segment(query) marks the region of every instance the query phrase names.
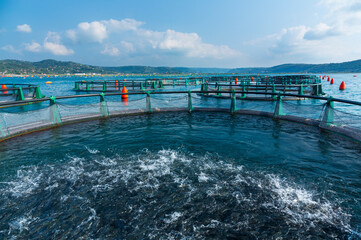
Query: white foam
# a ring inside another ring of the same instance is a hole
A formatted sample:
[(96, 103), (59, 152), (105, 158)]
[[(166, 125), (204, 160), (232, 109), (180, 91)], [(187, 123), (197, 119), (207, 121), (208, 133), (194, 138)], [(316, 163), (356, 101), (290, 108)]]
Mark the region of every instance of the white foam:
[(164, 219), (164, 222), (168, 224), (172, 223), (176, 221), (182, 216), (183, 216), (183, 214), (179, 212), (175, 212), (169, 215), (166, 215), (169, 217), (166, 219)]
[(29, 224), (30, 224), (34, 221), (38, 219), (39, 218), (34, 218), (31, 216), (23, 216), (14, 220), (9, 223), (9, 235), (12, 231), (16, 230), (20, 232), (20, 233), (25, 230), (29, 230)]
[(99, 150), (95, 149), (90, 149), (89, 147), (85, 146), (85, 147), (88, 151), (88, 152), (92, 154), (96, 154), (100, 152)]
[(53, 184), (46, 187), (45, 190), (51, 190), (49, 191), (53, 190), (53, 189), (58, 187), (59, 186), (57, 182)]
[(205, 172), (201, 172), (198, 176), (198, 181), (201, 182), (209, 182), (207, 181), (211, 178), (204, 173)]

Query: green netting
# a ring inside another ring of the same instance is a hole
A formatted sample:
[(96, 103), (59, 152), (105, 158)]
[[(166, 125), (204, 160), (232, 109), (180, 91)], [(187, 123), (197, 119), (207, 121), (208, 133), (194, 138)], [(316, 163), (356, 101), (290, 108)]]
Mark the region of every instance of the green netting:
[(158, 94), (150, 95), (151, 103), (152, 108), (166, 108), (183, 107), (187, 107), (188, 105), (188, 99), (187, 94), (181, 93), (183, 94), (171, 94), (173, 95), (167, 94)]
[(352, 114), (354, 113), (347, 112), (333, 108), (333, 114), (334, 118), (333, 120), (333, 124), (339, 126), (345, 126), (355, 128), (361, 128), (361, 123), (360, 118), (361, 120), (361, 115), (357, 114)]
[(49, 123), (51, 122), (50, 115), (50, 107), (48, 107), (42, 109), (24, 112), (18, 113), (11, 113), (1, 112), (0, 115), (0, 120), (1, 118), (5, 122), (4, 126), (8, 128), (9, 127), (17, 126), (26, 125), (30, 123)]
[(66, 117), (74, 116), (89, 115), (93, 115), (97, 116), (97, 115), (101, 116), (103, 108), (104, 107), (102, 103), (98, 102), (99, 103), (90, 104), (78, 105), (60, 104), (56, 104), (58, 107), (60, 115), (62, 119)]
[(192, 94), (192, 99), (193, 107), (212, 108), (226, 108), (230, 109), (231, 102), (231, 98), (218, 98), (206, 96), (204, 96), (200, 94), (198, 95)]
[(283, 110), (283, 114), (296, 116), (308, 118), (312, 119), (321, 120), (324, 107), (324, 104), (309, 104), (305, 103), (301, 100), (299, 101), (283, 101), (282, 104)]
[(276, 105), (276, 102), (274, 101), (259, 101), (243, 100), (237, 99), (236, 103), (236, 107), (237, 109), (248, 110), (260, 111), (269, 112), (273, 113)]
[(139, 99), (132, 100), (128, 99), (128, 101), (107, 101), (108, 110), (110, 114), (115, 113), (120, 111), (135, 110), (145, 109), (146, 107), (146, 102), (145, 97), (146, 99), (145, 95), (143, 98)]

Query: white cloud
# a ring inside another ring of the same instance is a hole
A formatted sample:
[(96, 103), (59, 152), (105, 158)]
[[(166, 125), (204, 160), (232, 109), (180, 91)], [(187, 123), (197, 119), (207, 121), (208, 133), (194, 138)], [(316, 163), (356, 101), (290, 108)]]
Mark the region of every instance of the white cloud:
[[(284, 28), (280, 34), (273, 35), (273, 36), (275, 40), (274, 44), (270, 47), (270, 51), (275, 54), (287, 54), (294, 51), (302, 45), (304, 36), (308, 29), (304, 26), (296, 26), (298, 27), (293, 27), (285, 29)], [(269, 36), (268, 39), (270, 38)]]
[(31, 33), (32, 31), (31, 27), (29, 26), (31, 25), (25, 24), (21, 25), (18, 25), (16, 31), (28, 33)]
[(76, 29), (72, 29), (67, 31), (67, 35), (70, 39), (74, 41), (85, 42), (96, 42), (101, 43), (108, 38), (110, 33), (126, 31), (135, 31), (139, 26), (143, 24), (143, 23), (135, 20), (127, 18), (120, 21), (112, 19), (108, 20), (88, 22), (79, 23)]
[(102, 42), (106, 37), (107, 39), (108, 35), (107, 30), (105, 25), (99, 22), (98, 22), (95, 21), (90, 23), (86, 22), (80, 23), (78, 26), (78, 30), (79, 34), (83, 35), (83, 37), (96, 42)]
[(138, 27), (144, 24), (143, 22), (128, 18), (127, 18), (120, 21), (113, 19), (111, 19), (107, 21), (106, 20), (102, 21), (101, 22), (106, 25), (110, 32), (111, 31), (126, 31), (131, 30), (135, 31), (139, 28)]
[(195, 33), (187, 33), (177, 32), (173, 30), (167, 30), (163, 35), (162, 39), (158, 42), (158, 48), (160, 49), (172, 51), (174, 50), (182, 52), (188, 57), (203, 58), (207, 57), (220, 58), (226, 58), (235, 56), (240, 54), (236, 51), (231, 49), (227, 46), (217, 46), (203, 42), (199, 35)]
[(48, 32), (47, 36), (44, 41), (44, 49), (48, 50), (49, 51), (55, 55), (70, 55), (74, 53), (75, 52), (71, 49), (65, 48), (67, 47), (61, 44), (61, 39), (59, 34), (55, 32)]
[(121, 54), (134, 54), (138, 55), (147, 54), (159, 55), (170, 54), (183, 56), (191, 58), (204, 58), (208, 57), (216, 59), (232, 58), (236, 56), (240, 56), (240, 53), (224, 45), (218, 46), (203, 42), (200, 36), (196, 33), (187, 33), (179, 32), (170, 29), (163, 32), (154, 31), (140, 27), (145, 23), (136, 20), (127, 18), (119, 21), (114, 19), (79, 23), (76, 29), (71, 29), (67, 31), (67, 37), (79, 43), (83, 43), (90, 42), (102, 44), (103, 49), (101, 53), (106, 55), (117, 56)]
[(10, 45), (6, 45), (2, 47), (1, 46), (1, 50), (2, 50), (14, 53), (20, 53), (20, 50), (15, 49), (14, 46)]
[[(136, 33), (139, 37), (137, 38), (148, 43), (153, 50), (160, 50), (159, 54), (160, 53), (173, 53), (179, 55), (183, 55), (187, 57), (194, 58), (204, 58), (209, 57), (217, 59), (231, 58), (242, 55), (238, 51), (230, 49), (229, 47), (224, 45), (218, 46), (206, 43), (203, 42), (200, 36), (196, 33), (187, 33), (177, 32), (174, 30), (168, 30), (164, 32), (159, 32), (148, 30), (139, 29)], [(144, 46), (144, 43), (137, 43)]]
[(304, 35), (304, 38), (308, 40), (317, 40), (326, 38), (331, 36), (335, 36), (341, 34), (335, 28), (323, 23), (320, 23), (313, 28), (308, 30)]
[(346, 61), (360, 58), (361, 54), (361, 49), (359, 49), (359, 40), (361, 37), (361, 0), (323, 0), (319, 2), (324, 11), (329, 13), (323, 17), (322, 22), (312, 26), (307, 26), (303, 25), (286, 28), (278, 32), (260, 39), (252, 40), (246, 43), (247, 53), (254, 62), (262, 62), (268, 66), (290, 62), (296, 62), (317, 63)]
[(114, 47), (106, 46), (102, 52), (101, 53), (105, 55), (115, 56), (119, 56), (120, 54), (120, 52), (118, 48)]
[(133, 44), (129, 42), (123, 41), (121, 41), (121, 45), (125, 52), (130, 52), (128, 53), (132, 52), (136, 52), (134, 51), (136, 50)]
[(361, 0), (346, 0), (348, 1), (340, 0), (321, 0), (320, 3), (322, 6), (326, 7), (329, 13), (328, 15), (328, 19), (332, 27), (333, 27), (343, 34), (352, 34), (361, 32)]
[(39, 43), (33, 41), (32, 43), (25, 43), (25, 48), (27, 51), (34, 52), (40, 52), (42, 47), (41, 46)]

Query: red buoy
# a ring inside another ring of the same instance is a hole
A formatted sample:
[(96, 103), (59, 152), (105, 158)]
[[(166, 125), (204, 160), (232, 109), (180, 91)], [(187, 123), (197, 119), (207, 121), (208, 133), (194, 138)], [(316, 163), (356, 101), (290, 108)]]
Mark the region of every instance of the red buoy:
[(123, 99), (122, 100), (124, 106), (128, 106), (128, 98), (125, 98)]
[[(4, 83), (1, 88), (4, 90), (5, 89), (7, 89), (7, 87)], [(8, 94), (8, 91), (3, 91), (3, 94)]]
[(330, 84), (334, 84), (334, 79), (332, 77)]
[(119, 81), (115, 80), (115, 86), (118, 87), (118, 82)]
[[(127, 93), (128, 92), (125, 86), (122, 88), (122, 93)], [(121, 98), (124, 99), (128, 99), (128, 95), (121, 95)]]
[[(252, 76), (251, 78), (251, 82), (253, 82), (254, 78)], [(266, 78), (267, 78), (267, 77), (266, 76)]]
[(345, 83), (346, 82), (342, 81), (339, 87), (339, 90), (345, 90)]
[(238, 83), (238, 79), (236, 77), (235, 82), (236, 86)]
[(330, 76), (327, 76), (327, 81), (330, 81)]

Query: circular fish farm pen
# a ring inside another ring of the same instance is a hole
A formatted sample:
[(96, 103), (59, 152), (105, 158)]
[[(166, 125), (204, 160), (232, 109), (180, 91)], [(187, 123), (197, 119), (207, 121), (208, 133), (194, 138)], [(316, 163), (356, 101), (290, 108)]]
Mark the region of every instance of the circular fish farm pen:
[[(36, 111), (0, 111), (1, 159), (0, 166), (0, 238), (38, 238), (77, 239), (81, 238), (142, 239), (360, 239), (361, 219), (361, 161), (361, 129), (360, 102), (322, 96), (318, 80), (294, 79), (288, 84), (283, 80), (251, 76), (249, 84), (238, 76), (231, 79), (205, 78), (194, 81), (203, 89), (150, 91), (137, 88), (126, 93), (101, 91), (96, 94), (50, 97), (17, 101), (40, 106)], [(246, 98), (258, 96), (274, 101), (251, 101)], [(319, 90), (316, 92), (299, 91), (300, 86)], [(271, 89), (275, 85), (288, 85), (287, 89)], [(11, 106), (14, 102), (0, 103), (1, 107)], [(131, 82), (117, 82), (119, 87)], [(257, 92), (253, 86), (262, 86)], [(285, 99), (298, 99), (298, 101), (285, 101)]]
[(121, 91), (124, 86), (131, 91), (152, 91), (156, 90), (161, 89), (168, 86), (197, 86), (203, 83), (204, 79), (192, 77), (188, 77), (186, 78), (166, 78), (136, 79), (107, 80), (99, 81), (94, 80), (88, 81), (83, 80), (75, 82), (74, 91), (81, 92), (117, 92)]
[(259, 75), (241, 75), (239, 76), (231, 75), (229, 76), (190, 77), (166, 78), (123, 79), (115, 80), (108, 80), (98, 81), (94, 80), (88, 81), (75, 81), (74, 89), (73, 90), (77, 92), (85, 92), (89, 93), (96, 92), (121, 92), (124, 86), (129, 91), (153, 91), (172, 86), (172, 87), (181, 86), (187, 87), (192, 86), (197, 86), (201, 85), (203, 90), (208, 91), (208, 86), (212, 86), (219, 90), (228, 86), (228, 90), (236, 89), (240, 89), (243, 91), (262, 91), (266, 93), (270, 91), (274, 93), (277, 91), (290, 92), (296, 91), (301, 94), (323, 95), (322, 88), (321, 78), (313, 75), (279, 75), (275, 76)]

